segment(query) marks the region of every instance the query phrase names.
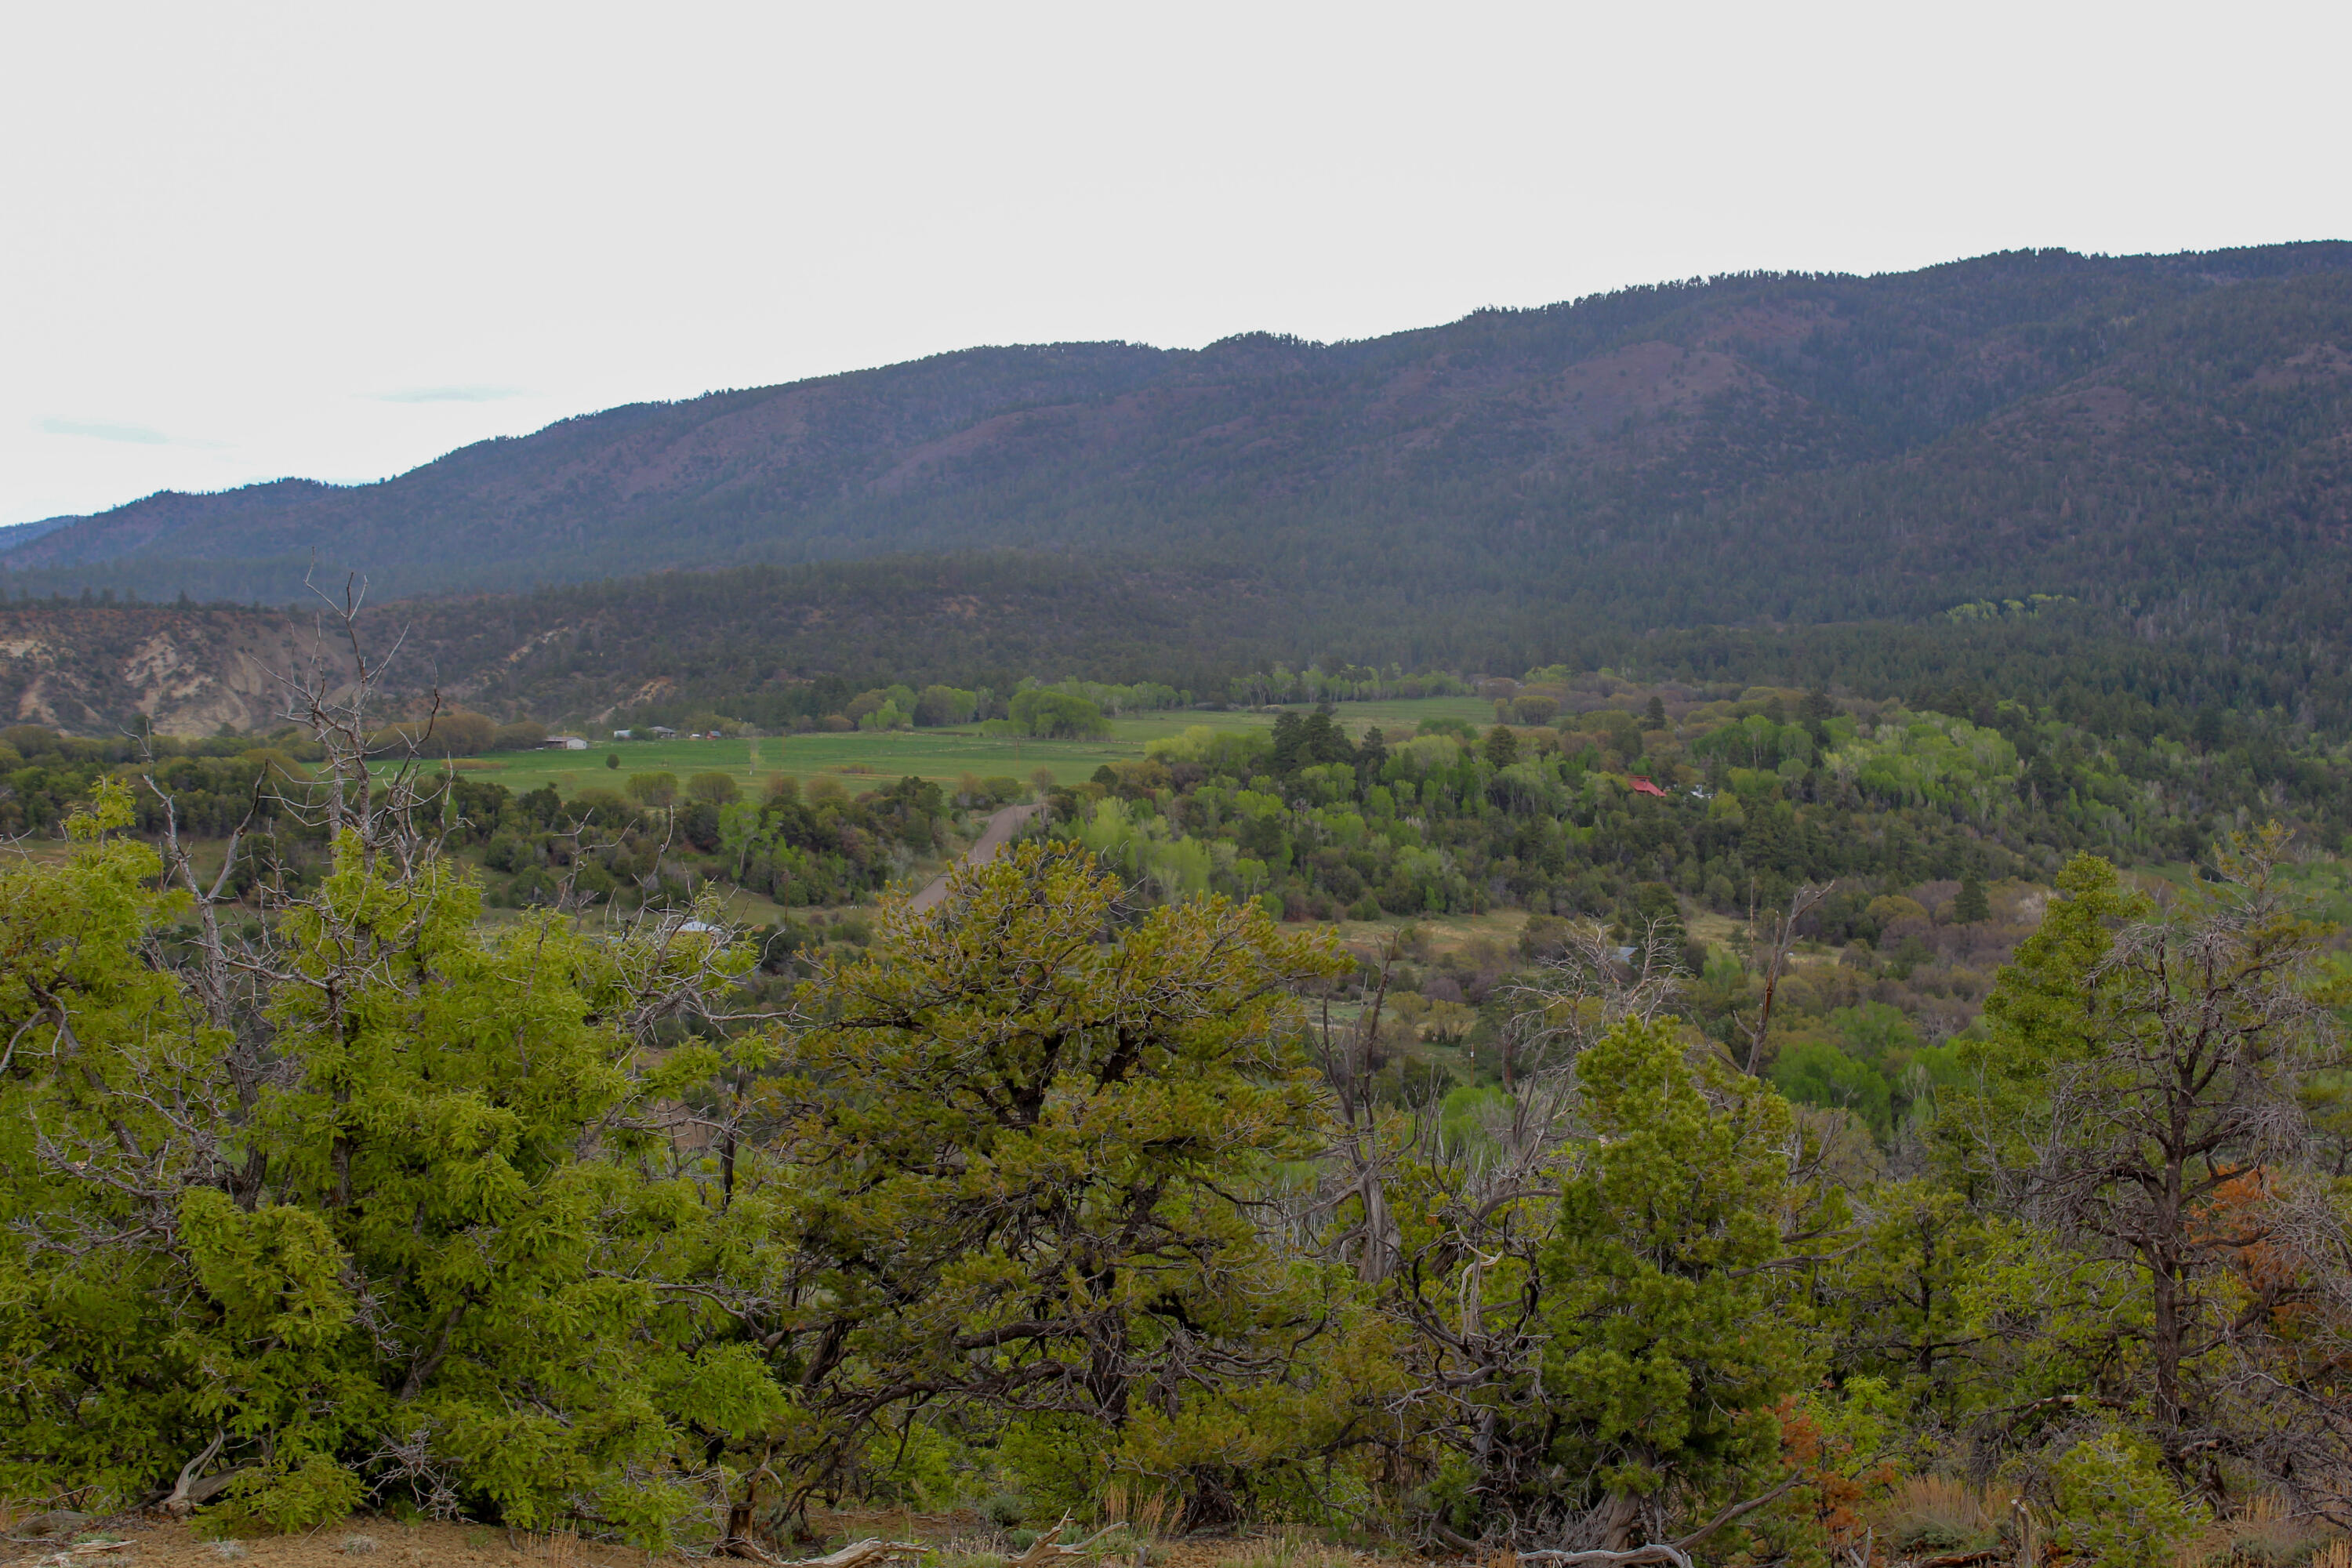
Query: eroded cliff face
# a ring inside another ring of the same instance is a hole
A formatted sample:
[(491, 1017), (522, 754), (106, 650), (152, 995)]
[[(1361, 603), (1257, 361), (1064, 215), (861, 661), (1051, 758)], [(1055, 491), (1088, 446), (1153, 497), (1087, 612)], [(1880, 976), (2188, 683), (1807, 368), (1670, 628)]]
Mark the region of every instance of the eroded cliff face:
[(331, 644), (322, 644), (315, 627), (279, 610), (36, 604), (0, 605), (0, 714), (8, 722), (29, 722), (77, 733), (102, 733), (131, 728), (142, 714), (163, 732), (192, 735), (272, 727), (286, 710), (291, 681), (317, 668), (339, 683), (348, 676), (348, 662)]

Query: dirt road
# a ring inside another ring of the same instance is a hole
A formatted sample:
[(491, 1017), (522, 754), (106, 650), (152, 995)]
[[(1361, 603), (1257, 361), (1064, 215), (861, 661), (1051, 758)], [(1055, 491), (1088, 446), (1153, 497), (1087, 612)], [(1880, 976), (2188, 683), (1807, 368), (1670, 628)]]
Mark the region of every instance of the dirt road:
[[(992, 859), (1042, 807), (1034, 804), (1004, 807), (992, 815), (980, 837), (962, 858), (962, 863), (984, 864)], [(909, 899), (908, 909), (917, 911), (927, 910), (940, 902), (946, 895), (948, 878), (944, 873)]]

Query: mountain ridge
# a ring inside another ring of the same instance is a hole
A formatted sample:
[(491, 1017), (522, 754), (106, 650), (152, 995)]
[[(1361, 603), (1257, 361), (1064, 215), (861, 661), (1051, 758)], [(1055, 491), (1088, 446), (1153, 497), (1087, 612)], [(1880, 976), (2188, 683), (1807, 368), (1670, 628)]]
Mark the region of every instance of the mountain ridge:
[(1392, 605), (1435, 598), (1528, 604), (1655, 625), (1916, 616), (1975, 597), (2048, 590), (2126, 606), (2168, 599), (2241, 617), (2331, 589), (2344, 573), (2343, 458), (2352, 434), (2352, 243), (2327, 241), (2158, 258), (2011, 251), (1895, 275), (1748, 274), (1642, 288), (1331, 344), (1253, 332), (1191, 351), (1109, 343), (975, 348), (807, 381), (611, 408), (468, 447), (370, 487), (287, 480), (197, 498), (167, 492), (63, 525), (0, 552), (0, 586), (285, 601), (310, 565), (362, 571), (396, 595), (515, 590), (667, 571), (1007, 549), (1239, 571), (1319, 616), (1349, 595)]

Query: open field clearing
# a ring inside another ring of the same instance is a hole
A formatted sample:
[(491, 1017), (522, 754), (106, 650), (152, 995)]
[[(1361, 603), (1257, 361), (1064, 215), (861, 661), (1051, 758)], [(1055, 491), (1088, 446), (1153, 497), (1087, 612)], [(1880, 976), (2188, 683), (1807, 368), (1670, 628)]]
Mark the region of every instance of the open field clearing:
[[(1435, 697), (1350, 702), (1334, 706), (1335, 716), (1354, 735), (1370, 726), (1381, 727), (1392, 740), (1401, 729), (1404, 731), (1431, 719), (1463, 721), (1483, 729), (1494, 723), (1494, 702), (1479, 697)], [(1260, 717), (1258, 715), (1195, 715), (1199, 718)], [(1311, 711), (1311, 705), (1292, 704), (1301, 711)]]
[[(1117, 718), (1108, 740), (1058, 741), (982, 735), (975, 726), (885, 731), (814, 732), (746, 740), (593, 741), (588, 751), (513, 752), (457, 762), (456, 766), (469, 776), (490, 779), (519, 794), (551, 784), (566, 797), (588, 788), (624, 788), (632, 774), (668, 772), (682, 779), (694, 773), (725, 772), (749, 793), (758, 793), (771, 776), (856, 778), (866, 773), (884, 782), (909, 775), (950, 784), (963, 775), (1014, 777), (1025, 784), (1039, 767), (1049, 769), (1057, 784), (1082, 782), (1108, 761), (1140, 758), (1150, 742), (1200, 724), (1218, 729), (1272, 729), (1273, 715), (1265, 711), (1181, 710)], [(1352, 733), (1376, 724), (1394, 732), (1433, 718), (1492, 721), (1492, 705), (1481, 700), (1441, 698), (1343, 705), (1337, 716)]]
[(1424, 914), (1410, 917), (1388, 917), (1375, 921), (1347, 920), (1324, 923), (1349, 945), (1370, 952), (1381, 952), (1392, 938), (1409, 927), (1421, 932), (1422, 944), (1431, 953), (1443, 954), (1464, 951), (1481, 939), (1514, 950), (1529, 919), (1525, 910), (1507, 910), (1479, 914)]

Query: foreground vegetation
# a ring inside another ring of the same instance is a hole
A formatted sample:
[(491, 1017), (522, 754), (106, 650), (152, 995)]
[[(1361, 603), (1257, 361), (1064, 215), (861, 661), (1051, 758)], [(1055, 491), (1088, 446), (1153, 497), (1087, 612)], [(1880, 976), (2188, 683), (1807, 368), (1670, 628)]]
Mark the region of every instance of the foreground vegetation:
[[(1046, 779), (1045, 837), (957, 878), (937, 910), (745, 935), (676, 869), (679, 846), (820, 906), (889, 881), (887, 847), (950, 848), (961, 791), (910, 778), (863, 793), (685, 781), (600, 800), (369, 761), (385, 731), (319, 690), (277, 746), (199, 743), (117, 759), (52, 735), (10, 774), (16, 808), (56, 809), (67, 845), (0, 878), (0, 1491), (110, 1507), (154, 1500), (220, 1531), (310, 1529), (354, 1507), (754, 1552), (824, 1504), (974, 1506), (1035, 1525), (1147, 1500), (1179, 1529), (1288, 1521), (1459, 1551), (1554, 1549), (1615, 1562), (1856, 1562), (2055, 1551), (2086, 1562), (2298, 1561), (2352, 1521), (2346, 1404), (2345, 964), (2305, 895), (2341, 887), (2245, 815), (2287, 812), (2308, 840), (2342, 831), (2329, 768), (2260, 762), (2224, 731), (2171, 748), (2002, 703), (1961, 715), (1770, 689), (1669, 693), (1543, 670), (1483, 698), (1507, 723), (1423, 722), (1394, 742), (1316, 714), (1176, 732), (1076, 784)], [(1353, 946), (1287, 917), (1351, 900)], [(2191, 867), (2173, 880), (2124, 875), (2098, 852)]]

